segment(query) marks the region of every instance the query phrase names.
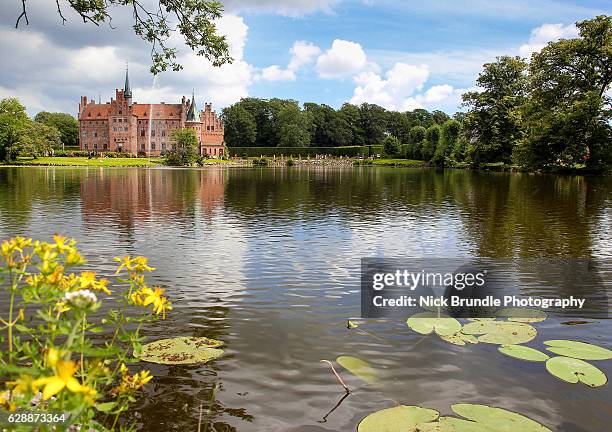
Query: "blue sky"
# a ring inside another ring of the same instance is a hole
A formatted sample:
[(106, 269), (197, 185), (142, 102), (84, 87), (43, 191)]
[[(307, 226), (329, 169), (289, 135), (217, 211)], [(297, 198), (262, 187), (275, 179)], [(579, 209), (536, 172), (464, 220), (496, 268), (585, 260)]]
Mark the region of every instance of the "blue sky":
[(130, 14), (116, 10), (113, 30), (86, 25), (70, 14), (67, 26), (62, 26), (51, 2), (44, 0), (30, 0), (30, 26), (13, 29), (19, 2), (3, 5), (0, 15), (0, 54), (7, 60), (0, 69), (0, 96), (19, 96), (32, 114), (42, 109), (75, 112), (81, 95), (108, 100), (122, 83), (125, 62), (129, 61), (135, 99), (139, 102), (177, 102), (194, 88), (199, 102), (210, 101), (219, 109), (246, 96), (291, 98), (304, 102), (317, 102), (339, 107), (345, 102), (370, 102), (401, 111), (418, 107), (455, 112), (463, 91), (473, 88), (482, 64), (504, 54), (528, 56), (550, 40), (576, 36), (575, 21), (610, 12), (610, 1), (524, 0), (491, 1), (479, 0), (390, 1), (360, 0), (226, 0), (226, 15), (218, 27), (230, 40), (235, 63), (217, 70), (176, 41), (185, 70), (178, 72), (166, 72), (153, 80), (149, 72), (148, 46), (132, 34)]

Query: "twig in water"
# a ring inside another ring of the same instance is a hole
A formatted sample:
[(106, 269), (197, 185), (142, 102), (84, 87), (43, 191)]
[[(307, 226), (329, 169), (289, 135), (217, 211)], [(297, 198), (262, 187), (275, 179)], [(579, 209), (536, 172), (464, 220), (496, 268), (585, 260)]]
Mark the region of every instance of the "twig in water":
[(321, 360), (321, 362), (324, 362), (330, 365), (332, 371), (338, 380), (339, 382), (345, 390), (347, 394), (351, 392), (349, 388), (343, 381), (340, 376), (335, 369), (333, 365), (330, 361), (326, 360)]
[(336, 404), (322, 419), (322, 420), (317, 421), (320, 423), (324, 423), (327, 422), (327, 417), (337, 409), (342, 403), (350, 394), (349, 392), (346, 392)]
[(201, 432), (201, 428), (202, 414), (202, 404), (200, 404), (199, 409), (199, 419), (197, 432)]

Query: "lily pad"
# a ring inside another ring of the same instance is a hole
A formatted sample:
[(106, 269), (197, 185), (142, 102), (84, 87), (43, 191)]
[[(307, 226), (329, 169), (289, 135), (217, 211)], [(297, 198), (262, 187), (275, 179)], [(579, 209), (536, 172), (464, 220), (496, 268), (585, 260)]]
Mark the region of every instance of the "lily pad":
[(441, 336), (449, 336), (461, 331), (461, 323), (454, 318), (432, 312), (423, 312), (411, 316), (407, 321), (407, 325), (416, 332), (422, 334), (429, 334), (434, 332)]
[[(450, 407), (455, 413), (471, 421), (485, 429), (479, 429), (474, 425), (462, 423), (463, 429), (455, 427), (458, 432), (478, 432), (482, 431), (499, 432), (551, 432), (551, 430), (537, 422), (517, 413), (500, 408), (492, 407), (486, 405), (470, 404), (455, 404)], [(453, 419), (452, 422), (457, 422)]]
[(505, 345), (498, 348), (498, 349), (502, 354), (519, 359), (528, 361), (541, 362), (546, 361), (550, 358), (547, 354), (540, 351), (532, 348), (519, 345)]
[(528, 342), (537, 336), (537, 330), (532, 326), (525, 323), (502, 321), (477, 321), (468, 323), (463, 327), (462, 332), (466, 334), (477, 335), (482, 335), (478, 337), (479, 342), (489, 343), (503, 345), (514, 345)]
[(547, 314), (541, 310), (528, 308), (505, 308), (496, 312), (497, 317), (506, 317), (510, 321), (528, 323), (532, 323), (544, 321), (547, 317)]
[(462, 333), (463, 332), (459, 332), (454, 334), (446, 336), (440, 336), (441, 339), (447, 342), (455, 345), (464, 346), (468, 343), (473, 344), (477, 344), (478, 340), (475, 336)]
[(556, 377), (564, 381), (571, 383), (576, 383), (581, 382), (591, 387), (600, 387), (607, 383), (607, 376), (598, 368), (582, 360), (568, 357), (552, 357), (546, 363), (546, 367), (549, 372)]
[(401, 405), (396, 407), (381, 410), (370, 414), (361, 421), (358, 426), (358, 432), (418, 432), (417, 426), (423, 423), (427, 423), (432, 422), (440, 416), (438, 411), (417, 406), (409, 406)]
[(492, 321), (496, 320), (496, 318), (488, 317), (473, 317), (471, 318), (467, 318), (468, 321)]
[(585, 360), (606, 360), (612, 358), (612, 351), (608, 349), (595, 345), (583, 342), (568, 340), (548, 340), (543, 343), (548, 346), (547, 350), (559, 355), (569, 357)]
[(367, 362), (358, 358), (349, 356), (339, 356), (336, 360), (336, 362), (353, 374), (367, 383), (372, 385), (377, 384), (379, 379), (377, 371)]
[(353, 329), (358, 328), (358, 324), (350, 320), (348, 320), (347, 323), (347, 329)]
[(158, 340), (142, 346), (141, 352), (138, 357), (142, 360), (154, 363), (167, 364), (184, 364), (205, 363), (221, 356), (225, 352), (218, 348), (225, 343), (221, 341), (204, 337), (178, 337), (176, 338)]
[(453, 417), (440, 417), (438, 421), (439, 424), (444, 425), (440, 432), (492, 432), (491, 429), (479, 423), (472, 421), (457, 418)]

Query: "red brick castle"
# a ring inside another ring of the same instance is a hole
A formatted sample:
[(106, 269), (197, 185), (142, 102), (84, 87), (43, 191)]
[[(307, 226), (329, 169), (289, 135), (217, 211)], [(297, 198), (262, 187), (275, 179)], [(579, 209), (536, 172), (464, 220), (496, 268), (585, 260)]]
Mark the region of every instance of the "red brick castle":
[(179, 128), (190, 128), (195, 130), (199, 141), (199, 155), (216, 158), (223, 155), (224, 129), (222, 123), (212, 109), (212, 105), (207, 102), (203, 111), (198, 111), (194, 95), (187, 101), (183, 95), (181, 104), (140, 104), (133, 102), (128, 73), (126, 70), (126, 75), (124, 89), (116, 89), (116, 97), (109, 102), (101, 104), (82, 96), (78, 114), (80, 148), (85, 151), (106, 152), (123, 152), (135, 155), (160, 156), (173, 148), (173, 142), (170, 137), (172, 130)]

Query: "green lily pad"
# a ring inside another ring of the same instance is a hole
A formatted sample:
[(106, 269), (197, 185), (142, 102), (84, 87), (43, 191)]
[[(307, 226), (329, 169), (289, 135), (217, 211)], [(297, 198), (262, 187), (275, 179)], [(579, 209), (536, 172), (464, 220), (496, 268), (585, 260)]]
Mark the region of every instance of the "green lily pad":
[(478, 340), (475, 336), (462, 333), (463, 332), (459, 332), (454, 334), (446, 336), (440, 336), (441, 339), (447, 342), (455, 345), (464, 346), (468, 343), (473, 344), (477, 344)]
[(429, 334), (434, 332), (441, 336), (449, 336), (461, 331), (462, 326), (460, 322), (453, 318), (445, 315), (440, 315), (434, 312), (423, 312), (411, 316), (407, 321), (407, 325), (416, 332), (422, 334)]
[(540, 351), (532, 348), (519, 345), (505, 345), (498, 348), (498, 349), (502, 354), (519, 359), (528, 361), (541, 362), (546, 361), (550, 358), (547, 354)]
[[(493, 432), (551, 432), (551, 430), (537, 422), (517, 413), (500, 408), (492, 407), (486, 405), (470, 404), (455, 404), (450, 407), (455, 413), (483, 427), (485, 429), (477, 429), (475, 425), (471, 425), (463, 423), (464, 429), (454, 428), (460, 432), (478, 432), (482, 431)], [(467, 428), (472, 426), (472, 430)]]
[(472, 421), (457, 418), (453, 417), (440, 417), (438, 421), (439, 424), (444, 425), (440, 432), (492, 432), (491, 429), (479, 423)]
[(479, 342), (489, 343), (503, 345), (514, 345), (528, 342), (537, 336), (537, 330), (532, 326), (525, 323), (502, 321), (477, 321), (468, 323), (463, 327), (462, 332), (466, 334), (482, 335), (478, 337)]
[(365, 361), (355, 357), (347, 356), (339, 356), (336, 360), (336, 362), (353, 374), (367, 383), (372, 385), (377, 384), (379, 380), (378, 373), (369, 363)]
[(505, 308), (500, 310), (495, 313), (496, 316), (501, 317), (506, 317), (510, 321), (528, 323), (532, 323), (544, 321), (547, 317), (546, 313), (540, 310), (528, 308)]
[(348, 320), (347, 323), (347, 329), (353, 329), (358, 328), (358, 324), (350, 320)]
[(543, 343), (550, 347), (546, 349), (556, 354), (563, 356), (586, 360), (603, 360), (612, 359), (612, 351), (608, 349), (595, 345), (583, 342), (568, 340), (548, 340)]
[(142, 360), (154, 363), (167, 364), (184, 364), (205, 363), (221, 356), (225, 352), (218, 348), (225, 343), (221, 341), (204, 337), (178, 337), (176, 338), (158, 340), (142, 346), (141, 352), (138, 357)]
[(422, 423), (427, 423), (432, 422), (440, 416), (438, 411), (417, 406), (409, 406), (402, 405), (395, 407), (381, 410), (368, 415), (358, 424), (358, 432), (418, 432), (417, 426)]
[(468, 321), (473, 321), (471, 322), (480, 321), (493, 321), (497, 319), (495, 318), (488, 317), (490, 318), (483, 317), (479, 317), (477, 318), (467, 318)]
[(607, 383), (607, 376), (598, 368), (582, 360), (568, 357), (552, 357), (546, 363), (546, 367), (549, 372), (556, 377), (564, 381), (571, 383), (576, 383), (581, 382), (591, 387), (600, 387)]

